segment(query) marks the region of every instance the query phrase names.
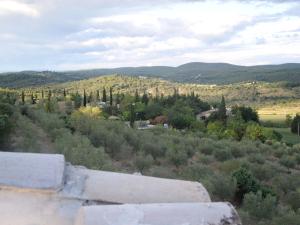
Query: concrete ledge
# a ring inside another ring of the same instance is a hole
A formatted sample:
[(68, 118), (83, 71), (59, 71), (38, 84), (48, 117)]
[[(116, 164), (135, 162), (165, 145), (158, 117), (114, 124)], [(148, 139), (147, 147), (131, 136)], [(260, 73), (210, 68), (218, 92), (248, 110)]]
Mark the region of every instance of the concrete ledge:
[(228, 203), (180, 203), (178, 204), (153, 204), (131, 205), (115, 205), (82, 207), (79, 211), (75, 224), (76, 225), (145, 225), (143, 224), (152, 225), (241, 225), (241, 222), (234, 208)]
[(41, 154), (26, 153), (22, 153), (0, 152), (0, 188), (9, 188), (36, 189), (47, 190), (51, 191), (55, 191), (62, 188), (64, 175), (65, 161), (63, 155)]
[(130, 203), (134, 204), (145, 203), (164, 203), (197, 202), (210, 202), (210, 198), (208, 193), (204, 187), (200, 183), (196, 182), (169, 179), (165, 179), (152, 177), (119, 173), (99, 171), (83, 169), (77, 169), (77, 174), (81, 174), (86, 178), (81, 198), (110, 203)]

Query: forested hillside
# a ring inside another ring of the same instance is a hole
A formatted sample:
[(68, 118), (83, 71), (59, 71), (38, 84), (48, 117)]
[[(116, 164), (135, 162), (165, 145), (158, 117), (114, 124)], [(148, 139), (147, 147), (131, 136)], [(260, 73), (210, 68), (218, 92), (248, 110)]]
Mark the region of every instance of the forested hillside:
[(166, 96), (173, 95), (175, 90), (182, 94), (187, 95), (193, 93), (198, 95), (202, 99), (208, 101), (212, 104), (219, 101), (222, 95), (226, 96), (226, 99), (229, 104), (240, 104), (256, 106), (284, 102), (294, 101), (300, 97), (300, 87), (287, 87), (286, 84), (278, 83), (267, 83), (263, 82), (251, 83), (243, 83), (224, 85), (206, 85), (185, 83), (173, 82), (165, 80), (153, 78), (141, 78), (126, 76), (113, 75), (109, 76), (103, 76), (77, 81), (63, 83), (59, 84), (45, 85), (37, 87), (23, 89), (29, 94), (32, 92), (40, 92), (50, 89), (55, 93), (61, 93), (64, 89), (70, 93), (74, 93), (78, 92), (83, 94), (84, 89), (89, 95), (98, 91), (102, 92), (104, 88), (113, 88), (114, 93), (135, 95), (136, 91), (141, 95), (145, 92), (152, 96)]
[(53, 72), (48, 71), (40, 72), (29, 71), (21, 72), (0, 74), (0, 87), (22, 87), (53, 83), (76, 80), (111, 74), (116, 74), (134, 76), (143, 76), (161, 78), (172, 81), (189, 83), (210, 84), (228, 84), (242, 82), (256, 81), (275, 82), (282, 81), (290, 83), (300, 83), (300, 64), (264, 65), (266, 66), (238, 66), (230, 64), (220, 63), (203, 63), (195, 62), (193, 63), (189, 63), (176, 67), (159, 66), (147, 67), (126, 67), (111, 69), (99, 69), (75, 71)]

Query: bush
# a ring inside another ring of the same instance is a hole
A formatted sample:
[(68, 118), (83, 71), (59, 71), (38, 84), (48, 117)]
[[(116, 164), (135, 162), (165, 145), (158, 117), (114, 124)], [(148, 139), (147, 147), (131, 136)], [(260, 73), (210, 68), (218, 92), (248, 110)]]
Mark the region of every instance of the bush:
[(294, 211), (298, 211), (296, 210), (300, 209), (300, 193), (295, 191), (288, 193), (286, 197), (286, 199), (287, 203), (291, 206)]
[(283, 156), (279, 161), (281, 165), (282, 165), (288, 168), (289, 169), (294, 168), (296, 165), (296, 161), (294, 157), (290, 156)]
[(222, 174), (221, 175), (217, 175), (215, 176), (211, 179), (212, 187), (212, 191), (213, 197), (217, 199), (217, 200), (226, 201), (232, 201), (235, 193), (236, 187), (237, 185), (235, 180), (230, 177), (229, 177)]
[(137, 157), (136, 158), (136, 166), (140, 172), (144, 172), (143, 171), (150, 168), (154, 161), (152, 156), (150, 155), (146, 155), (142, 153), (138, 153)]
[(265, 163), (265, 159), (263, 155), (261, 154), (253, 154), (248, 157), (248, 158), (250, 162), (254, 163), (263, 164)]
[(224, 148), (225, 149), (220, 149), (215, 151), (214, 154), (215, 158), (219, 161), (225, 161), (231, 159), (232, 157), (230, 149)]
[(167, 152), (167, 156), (168, 160), (172, 163), (177, 167), (179, 167), (181, 165), (186, 164), (188, 158), (187, 154), (184, 150), (176, 147), (172, 147), (174, 148), (169, 148)]
[(296, 213), (292, 211), (290, 211), (283, 213), (284, 214), (278, 216), (273, 219), (272, 224), (273, 225), (299, 225), (300, 219), (300, 213), (298, 212)]
[(92, 146), (88, 138), (85, 137), (78, 134), (73, 135), (69, 132), (65, 132), (67, 131), (62, 129), (61, 136), (57, 137), (55, 141), (55, 145), (58, 152), (64, 154), (66, 158), (66, 160), (70, 162), (75, 165), (82, 165), (87, 167), (91, 169), (102, 169), (110, 163), (109, 159), (105, 153), (103, 148), (96, 148)]
[(164, 156), (166, 151), (163, 147), (163, 146), (158, 143), (156, 142), (158, 141), (150, 140), (143, 140), (146, 141), (142, 144), (141, 149), (141, 150), (146, 153), (144, 154), (148, 154), (152, 155), (153, 158), (156, 159), (159, 157), (160, 157)]
[(242, 167), (240, 168), (234, 172), (233, 172), (232, 176), (235, 180), (236, 179), (237, 184), (237, 188), (236, 195), (237, 201), (241, 202), (243, 199), (245, 194), (252, 192), (256, 193), (259, 187), (259, 186), (256, 180), (250, 171), (244, 167)]
[(270, 219), (275, 214), (276, 210), (276, 198), (270, 195), (268, 195), (264, 198), (261, 191), (259, 191), (255, 194), (256, 193), (249, 193), (245, 195), (243, 204), (243, 208), (247, 210), (249, 212), (250, 216), (254, 217), (258, 219)]

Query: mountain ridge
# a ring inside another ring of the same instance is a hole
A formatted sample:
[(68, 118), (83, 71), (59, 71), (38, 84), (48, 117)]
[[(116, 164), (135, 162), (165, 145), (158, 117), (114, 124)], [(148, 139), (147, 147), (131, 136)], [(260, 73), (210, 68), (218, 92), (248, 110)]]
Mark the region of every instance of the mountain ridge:
[(62, 71), (58, 72), (52, 71), (27, 71), (0, 73), (0, 87), (12, 87), (10, 88), (32, 86), (86, 79), (98, 76), (117, 74), (131, 76), (142, 76), (158, 78), (179, 82), (188, 83), (219, 84), (226, 84), (253, 81), (278, 82), (300, 83), (300, 63), (290, 63), (271, 65), (264, 65), (244, 66), (227, 63), (216, 63), (190, 62), (175, 67), (169, 66), (150, 66), (128, 67), (108, 68), (90, 69), (84, 70)]

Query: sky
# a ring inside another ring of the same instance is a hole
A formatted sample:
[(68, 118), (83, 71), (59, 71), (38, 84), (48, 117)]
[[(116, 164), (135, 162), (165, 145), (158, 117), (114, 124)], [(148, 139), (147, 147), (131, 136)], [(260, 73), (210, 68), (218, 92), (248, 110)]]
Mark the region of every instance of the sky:
[(300, 0), (163, 0), (0, 0), (0, 71), (43, 70), (52, 70), (56, 71), (131, 66), (146, 66), (159, 65), (176, 66), (189, 62), (223, 62), (241, 65), (276, 64), (293, 62), (300, 63)]

